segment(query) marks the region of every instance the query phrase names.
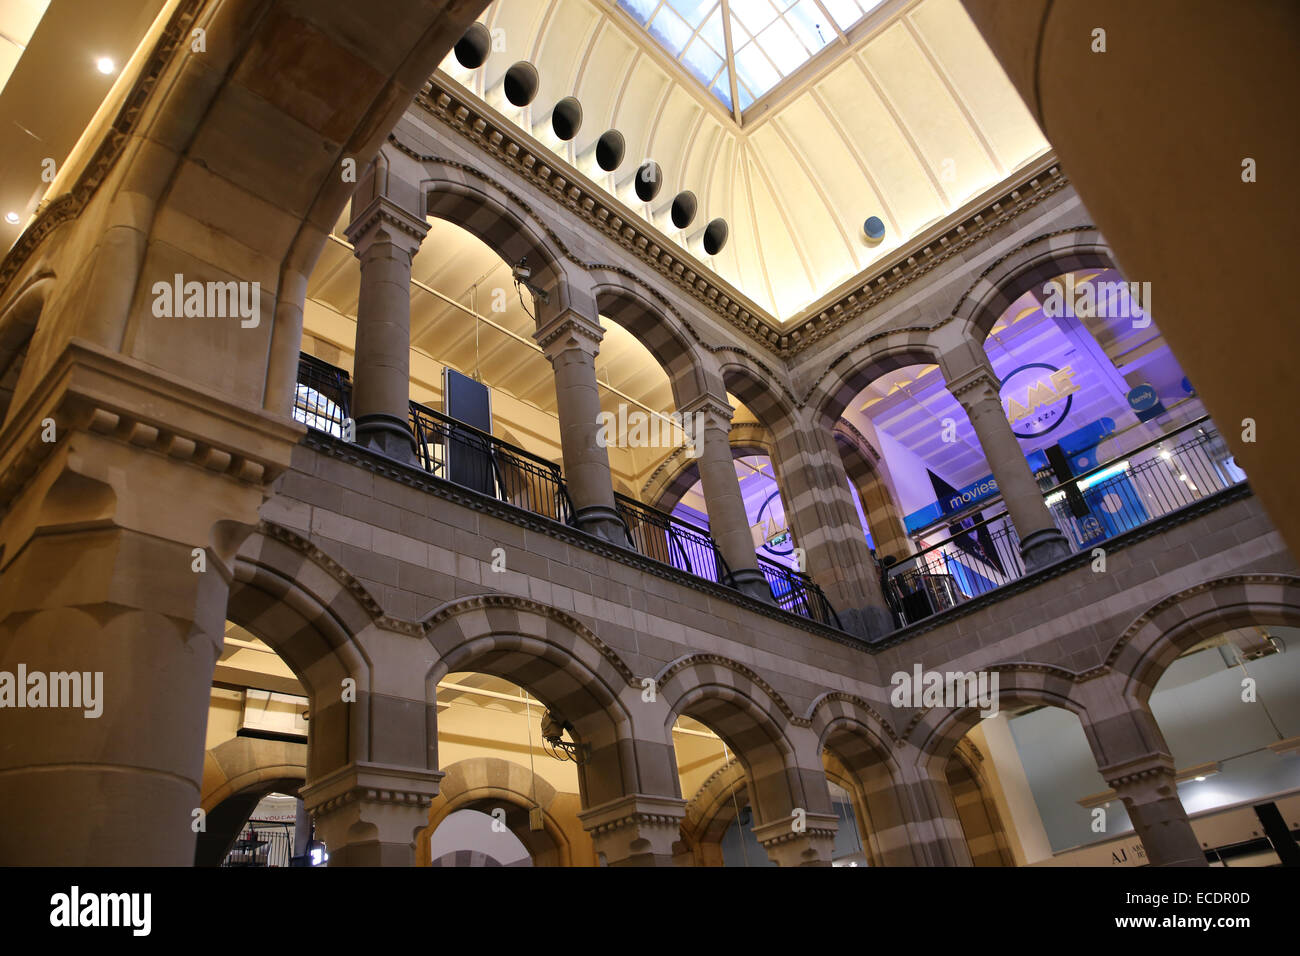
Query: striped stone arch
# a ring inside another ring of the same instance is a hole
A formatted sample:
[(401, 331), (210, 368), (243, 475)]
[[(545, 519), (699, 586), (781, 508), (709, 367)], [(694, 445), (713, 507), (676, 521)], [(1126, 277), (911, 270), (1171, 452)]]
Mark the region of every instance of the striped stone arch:
[(656, 678), (656, 685), (669, 710), (662, 734), (669, 740), (673, 724), (679, 716), (688, 716), (706, 725), (723, 740), (745, 769), (753, 807), (759, 824), (788, 819), (793, 810), (800, 807), (810, 813), (832, 813), (823, 773), (814, 752), (801, 752), (796, 740), (802, 730), (787, 703), (764, 680), (743, 665), (715, 654), (691, 654), (671, 662)]
[(723, 866), (721, 841), (727, 830), (737, 818), (738, 808), (749, 802), (746, 772), (739, 759), (732, 757), (708, 777), (688, 802), (681, 825), (683, 840), (690, 849), (697, 866)]
[(794, 427), (794, 396), (783, 386), (781, 374), (739, 348), (725, 347), (716, 351), (716, 357), (726, 390), (737, 397), (774, 436)]
[[(1091, 725), (1087, 708), (1078, 689), (1074, 674), (1057, 667), (1038, 664), (1007, 663), (979, 669), (998, 673), (999, 685), (997, 698), (999, 711), (1022, 706), (1052, 706), (1067, 710), (1078, 716), (1091, 741)], [(916, 747), (922, 761), (934, 768), (942, 768), (967, 732), (982, 720), (978, 707), (967, 706), (959, 708), (930, 708), (916, 712), (900, 736)]]
[(270, 792), (286, 781), (306, 782), (307, 746), (302, 743), (246, 737), (234, 737), (206, 751), (200, 795), (200, 805), (208, 814), (228, 798), (250, 790)]
[(13, 283), (5, 292), (6, 298), (0, 302), (0, 425), (8, 421), (15, 395), (30, 391), (30, 386), (21, 380), (22, 369), (46, 302), (56, 289), (56, 279), (53, 273), (44, 269), (38, 261), (29, 267), (34, 270), (32, 276), (20, 285)]
[(540, 328), (548, 319), (571, 310), (593, 322), (598, 313), (591, 280), (584, 269), (569, 260), (558, 238), (550, 234), (523, 202), (457, 165), (430, 157), (421, 157), (430, 176), (421, 183), (426, 215), (452, 223), (473, 235), (496, 252), (507, 265), (513, 266), (526, 257), (532, 273), (531, 282), (549, 294), (549, 303), (537, 303), (537, 319)]
[(1032, 290), (1040, 291), (1046, 282), (1063, 274), (1090, 268), (1112, 269), (1117, 266), (1109, 247), (1095, 227), (1084, 225), (1045, 234), (1029, 239), (987, 267), (962, 295), (950, 317), (960, 323), (961, 334), (977, 342), (983, 342), (998, 319), (1019, 297)]
[(813, 413), (815, 421), (822, 423), (825, 428), (832, 428), (857, 395), (883, 375), (900, 368), (916, 365), (939, 365), (939, 349), (932, 343), (930, 330), (899, 330), (864, 343), (834, 359), (815, 384), (803, 402)]
[(865, 517), (875, 545), (877, 558), (881, 559), (888, 555), (900, 560), (912, 552), (912, 542), (907, 536), (902, 514), (885, 474), (885, 467), (880, 454), (853, 425), (841, 417), (834, 425), (833, 434), (847, 474), (858, 492)]
[(812, 727), (817, 736), (819, 752), (832, 754), (848, 774), (853, 784), (850, 790), (855, 796), (870, 860), (885, 865), (911, 866), (922, 863), (914, 856), (903, 773), (894, 752), (896, 737), (889, 725), (869, 703), (851, 695), (833, 691), (817, 698), (810, 709)]
[(1009, 867), (1015, 865), (1015, 859), (1008, 842), (1001, 816), (991, 794), (987, 777), (982, 767), (983, 756), (969, 739), (964, 739), (954, 750), (948, 762), (946, 774), (949, 787), (967, 843), (973, 866), (979, 867)]
[(368, 694), (370, 665), (357, 636), (384, 619), (383, 611), (366, 589), (349, 572), (313, 544), (290, 530), (265, 521), (241, 546), (234, 563), (226, 617), (266, 643), (281, 657), (306, 690), (312, 705), (308, 747), (310, 776), (315, 780), (362, 754), (353, 754), (355, 747), (366, 748), (369, 707), (343, 703), (337, 690), (345, 677), (356, 680), (358, 703), (364, 703)]
[(1104, 667), (1122, 676), (1124, 697), (1144, 709), (1156, 684), (1172, 662), (1196, 644), (1235, 629), (1252, 626), (1277, 626), (1300, 627), (1300, 577), (1270, 574), (1244, 574), (1210, 580), (1165, 598), (1138, 617), (1118, 639), (1107, 656)]
[(668, 376), (677, 409), (682, 409), (703, 395), (724, 396), (722, 381), (706, 368), (699, 349), (679, 318), (667, 304), (657, 301), (633, 279), (608, 269), (593, 270), (594, 285), (593, 290), (600, 315), (607, 317), (632, 334), (651, 354)]
[(511, 595), (493, 594), (458, 599), (433, 612), (421, 625), (435, 656), (425, 676), (427, 720), (436, 723), (436, 685), (449, 672), (468, 671), (492, 674), (523, 687), (572, 727), (571, 736), (588, 751), (578, 766), (583, 805), (588, 808), (637, 792), (638, 782), (646, 772), (668, 773), (673, 768), (671, 743), (637, 738), (627, 700), (640, 700), (640, 686), (620, 657), (576, 618), (541, 603)]
[[(521, 765), (496, 757), (476, 757), (456, 762), (444, 768), (438, 794), (431, 802), (428, 827), (418, 832), (416, 839), (416, 866), (436, 865), (430, 861), (432, 835), (443, 821), (455, 811), (469, 809), (489, 814), (497, 808), (506, 809), (505, 824), (528, 850), (534, 866), (572, 866), (574, 854), (570, 839), (557, 816), (558, 791), (548, 782)], [(530, 828), (529, 811), (534, 807), (541, 807), (544, 827), (540, 832)]]
[[(677, 448), (670, 453), (652, 475), (643, 491), (642, 500), (663, 511), (672, 512), (683, 496), (700, 479), (698, 460), (688, 456), (683, 448)], [(733, 459), (758, 455), (773, 458), (775, 449), (765, 429), (752, 423), (743, 423), (733, 427), (729, 436)]]

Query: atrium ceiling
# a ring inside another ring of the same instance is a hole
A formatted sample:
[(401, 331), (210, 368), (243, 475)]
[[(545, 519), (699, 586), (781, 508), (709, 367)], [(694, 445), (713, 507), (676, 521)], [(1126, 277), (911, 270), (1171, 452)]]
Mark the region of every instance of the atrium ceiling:
[[(723, 49), (715, 74), (693, 46), (717, 39), (723, 4), (713, 0), (497, 0), (479, 19), (492, 33), (493, 47), (484, 66), (468, 71), (450, 55), (441, 68), (644, 217), (779, 322), (797, 320), (874, 263), (1048, 151), (1048, 144), (957, 0), (850, 0), (849, 4), (783, 0), (728, 0), (732, 30), (737, 83), (754, 82), (753, 100), (741, 94), (733, 111), (718, 91), (731, 61)], [(501, 93), (506, 71), (520, 60), (534, 65), (540, 85), (532, 104), (514, 108)], [(551, 131), (551, 111), (565, 97), (576, 97), (583, 110), (576, 137), (563, 142)], [(612, 174), (601, 171), (594, 158), (597, 139), (610, 128), (622, 133), (626, 158)], [(637, 170), (650, 158), (662, 167), (662, 190), (649, 204), (634, 194)], [(698, 214), (686, 229), (675, 228), (668, 214), (673, 198), (684, 190), (698, 197)], [(729, 239), (718, 255), (708, 256), (702, 247), (702, 228), (717, 217), (729, 223)], [(871, 216), (880, 220), (884, 237), (870, 240), (863, 226)]]

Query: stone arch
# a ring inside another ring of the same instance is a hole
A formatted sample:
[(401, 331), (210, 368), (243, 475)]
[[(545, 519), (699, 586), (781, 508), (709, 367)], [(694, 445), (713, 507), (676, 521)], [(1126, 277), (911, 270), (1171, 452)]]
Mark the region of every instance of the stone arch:
[(509, 595), (495, 594), (459, 599), (433, 612), (421, 626), (436, 656), (425, 676), (427, 714), (431, 725), (436, 723), (436, 685), (449, 671), (475, 671), (494, 675), (524, 687), (570, 727), (572, 738), (587, 751), (577, 769), (583, 806), (589, 808), (638, 792), (638, 782), (653, 764), (662, 769), (671, 767), (671, 745), (638, 740), (624, 696), (632, 693), (633, 675), (618, 655), (576, 618), (541, 603)]
[(26, 356), (46, 303), (55, 288), (55, 276), (48, 272), (39, 272), (16, 289), (10, 300), (0, 307), (0, 424), (7, 422), (13, 410), (12, 400), (19, 391)]
[(742, 665), (716, 655), (694, 654), (675, 659), (656, 678), (656, 686), (670, 709), (663, 728), (666, 740), (677, 717), (689, 716), (703, 723), (719, 736), (744, 767), (755, 814), (763, 825), (788, 818), (795, 808), (826, 815), (831, 810), (821, 767), (813, 765), (814, 753), (801, 754), (795, 740), (797, 730), (795, 718), (787, 703), (759, 676)]
[[(684, 448), (676, 448), (668, 455), (646, 484), (643, 500), (662, 511), (671, 512), (685, 494), (700, 478), (698, 460), (687, 456)], [(733, 459), (756, 455), (772, 457), (775, 449), (765, 436), (743, 427), (739, 429), (733, 429), (729, 437)]]
[(531, 282), (549, 295), (549, 302), (537, 301), (536, 318), (539, 329), (551, 319), (572, 311), (594, 323), (598, 314), (592, 280), (584, 269), (569, 261), (559, 240), (544, 228), (523, 202), (454, 164), (431, 157), (420, 157), (429, 176), (421, 184), (424, 214), (447, 221), (467, 231), (493, 250), (508, 265), (513, 266), (526, 257), (532, 273)]
[[(470, 809), (490, 814), (499, 807), (506, 809), (505, 824), (528, 850), (534, 866), (574, 866), (574, 842), (562, 823), (563, 809), (561, 796), (549, 782), (534, 775), (525, 767), (500, 758), (478, 757), (459, 761), (446, 767), (436, 796), (430, 806), (428, 827), (420, 831), (416, 840), (416, 865), (431, 866), (431, 837), (438, 827), (448, 816), (459, 810)], [(540, 832), (530, 829), (529, 811), (534, 807), (541, 808), (544, 828)]]
[(939, 349), (929, 341), (929, 332), (897, 331), (867, 342), (841, 355), (831, 363), (813, 387), (804, 402), (812, 410), (815, 420), (830, 429), (858, 394), (881, 376), (897, 369), (915, 365), (939, 365)]
[(306, 744), (236, 736), (205, 752), (200, 798), (200, 805), (206, 815), (206, 828), (197, 838), (195, 866), (219, 866), (249, 815), (263, 797), (272, 792), (296, 793), (306, 778), (307, 749)]
[(342, 702), (337, 691), (345, 677), (356, 681), (358, 704), (366, 700), (371, 664), (357, 636), (383, 619), (382, 611), (360, 582), (311, 543), (283, 527), (266, 522), (242, 544), (234, 562), (226, 617), (266, 643), (282, 658), (303, 685), (312, 704), (309, 726), (308, 766), (314, 780), (363, 755), (354, 751), (368, 746), (369, 708)]
[(784, 386), (778, 373), (739, 348), (727, 347), (716, 351), (719, 368), (726, 390), (741, 400), (774, 437), (793, 428), (795, 420), (794, 410), (795, 402), (793, 395)]
[(870, 859), (883, 865), (915, 865), (920, 862), (914, 857), (902, 769), (894, 753), (896, 738), (891, 728), (869, 703), (843, 693), (827, 693), (815, 700), (810, 710), (813, 729), (817, 734), (819, 752), (831, 752), (848, 772), (854, 785), (852, 790), (860, 801), (859, 811), (865, 825), (863, 835)]
[(962, 337), (982, 344), (998, 319), (1016, 300), (1029, 291), (1041, 288), (1049, 279), (1085, 268), (1117, 268), (1113, 255), (1098, 231), (1093, 226), (1081, 226), (1038, 236), (1028, 240), (987, 267), (963, 293), (951, 315), (958, 323)]
[(977, 867), (1002, 866), (1007, 867), (1016, 865), (1009, 845), (1001, 816), (991, 795), (988, 780), (981, 766), (983, 756), (969, 739), (964, 739), (954, 750), (946, 768), (947, 780), (965, 837), (973, 865)]
[(1157, 682), (1171, 663), (1196, 644), (1235, 629), (1255, 625), (1300, 627), (1300, 577), (1270, 574), (1245, 574), (1210, 580), (1165, 598), (1139, 616), (1118, 639), (1107, 656), (1104, 667), (1122, 676), (1124, 697), (1144, 711)]
[(899, 560), (913, 552), (913, 545), (907, 535), (903, 517), (886, 474), (886, 467), (880, 454), (853, 425), (841, 417), (834, 425), (833, 435), (847, 474), (857, 491), (875, 546), (878, 560), (890, 555)]
[(633, 334), (652, 355), (668, 376), (677, 410), (681, 410), (705, 394), (724, 400), (724, 387), (721, 379), (706, 368), (700, 351), (687, 332), (679, 316), (665, 303), (656, 301), (632, 279), (606, 268), (595, 272), (594, 294), (599, 312)]
[[(1092, 726), (1073, 674), (1057, 667), (1037, 664), (998, 664), (980, 671), (998, 674), (999, 684), (997, 700), (999, 711), (1011, 706), (1052, 706), (1067, 710), (1079, 717), (1090, 742), (1094, 742)], [(956, 708), (932, 708), (916, 712), (902, 736), (918, 748), (921, 761), (941, 770), (955, 748), (970, 729), (983, 719), (975, 705)]]
[(681, 825), (683, 840), (691, 850), (696, 866), (723, 866), (721, 840), (730, 826), (737, 818), (737, 808), (748, 801), (746, 772), (739, 760), (733, 756), (706, 779), (688, 802)]

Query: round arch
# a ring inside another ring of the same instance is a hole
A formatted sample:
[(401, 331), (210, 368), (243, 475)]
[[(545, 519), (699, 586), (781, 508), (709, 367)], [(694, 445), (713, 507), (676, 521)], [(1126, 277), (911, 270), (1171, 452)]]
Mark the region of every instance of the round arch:
[(1300, 577), (1268, 574), (1247, 574), (1210, 580), (1167, 597), (1140, 615), (1123, 633), (1107, 655), (1105, 666), (1123, 676), (1122, 694), (1125, 698), (1145, 709), (1152, 692), (1167, 668), (1180, 656), (1197, 643), (1242, 627), (1267, 625), (1300, 627)]
[[(690, 488), (700, 480), (698, 459), (687, 456), (684, 448), (673, 449), (645, 486), (644, 499), (654, 507), (666, 512), (671, 512)], [(733, 459), (751, 456), (773, 457), (774, 449), (766, 435), (747, 428), (733, 429), (730, 438), (730, 445)]]
[(595, 283), (593, 290), (599, 312), (635, 336), (668, 375), (676, 407), (679, 411), (703, 395), (723, 395), (721, 378), (707, 370), (700, 351), (676, 314), (666, 303), (656, 301), (632, 279), (609, 269), (599, 269), (592, 272)]
[(1063, 274), (1090, 268), (1114, 269), (1118, 267), (1109, 248), (1097, 230), (1090, 226), (1082, 226), (1038, 236), (1028, 240), (987, 267), (963, 293), (952, 313), (952, 318), (959, 322), (961, 336), (983, 344), (992, 327), (1014, 302), (1027, 292), (1041, 289), (1046, 282)]
[[(533, 775), (527, 768), (496, 757), (477, 757), (456, 762), (445, 768), (438, 792), (430, 807), (428, 827), (419, 832), (416, 842), (416, 859), (419, 866), (431, 866), (431, 839), (440, 824), (454, 812), (468, 809), (490, 814), (497, 808), (506, 809), (504, 824), (520, 841), (528, 851), (534, 866), (555, 866), (566, 867), (574, 865), (573, 845), (559, 818), (556, 804), (558, 793), (550, 783)], [(529, 815), (534, 806), (542, 810), (543, 830), (531, 830)]]
[(907, 366), (939, 364), (939, 350), (929, 342), (929, 331), (898, 331), (867, 342), (841, 355), (831, 363), (807, 396), (805, 403), (813, 411), (814, 419), (828, 429), (832, 428), (857, 395), (883, 375)]
[(562, 720), (585, 754), (578, 766), (580, 796), (587, 809), (635, 793), (645, 771), (637, 761), (650, 758), (650, 750), (630, 744), (634, 734), (624, 695), (632, 693), (633, 675), (618, 655), (575, 618), (538, 602), (509, 595), (493, 594), (460, 599), (432, 613), (422, 624), (435, 656), (425, 676), (426, 702), (430, 722), (436, 722), (436, 684), (449, 672), (470, 671), (492, 674), (525, 688)]
[(206, 752), (200, 794), (200, 806), (205, 814), (205, 827), (196, 840), (195, 866), (219, 866), (251, 813), (263, 797), (272, 792), (295, 794), (306, 779), (307, 748), (305, 744), (235, 736)]
[[(688, 716), (706, 725), (723, 740), (745, 770), (753, 807), (761, 824), (787, 818), (796, 807), (811, 813), (830, 814), (829, 798), (820, 766), (802, 766), (792, 736), (794, 716), (787, 703), (760, 677), (742, 665), (716, 655), (691, 654), (669, 663), (654, 681), (669, 710), (662, 733), (668, 740), (673, 723), (681, 716)], [(818, 789), (815, 778), (821, 778), (822, 786)]]
[(568, 261), (562, 245), (541, 223), (523, 202), (471, 174), (471, 170), (431, 157), (420, 157), (429, 176), (421, 182), (424, 212), (428, 216), (444, 220), (467, 231), (493, 250), (504, 262), (513, 267), (526, 257), (532, 273), (530, 282), (549, 296), (546, 303), (538, 302), (536, 317), (539, 329), (551, 318), (572, 311), (594, 323), (598, 314), (592, 281), (584, 269)]

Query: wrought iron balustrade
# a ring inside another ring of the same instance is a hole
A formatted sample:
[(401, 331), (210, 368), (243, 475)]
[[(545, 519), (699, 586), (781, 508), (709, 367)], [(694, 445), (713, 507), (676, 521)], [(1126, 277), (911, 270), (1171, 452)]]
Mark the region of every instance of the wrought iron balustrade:
[[(1055, 523), (1076, 551), (1088, 550), (1114, 536), (1136, 528), (1246, 480), (1208, 417), (1199, 418), (1047, 490), (1043, 497)], [(1017, 534), (1005, 510), (993, 517), (977, 521), (967, 517), (953, 523), (962, 526), (951, 535), (886, 570), (885, 594), (902, 627), (998, 588), (1025, 575)]]
[(837, 613), (821, 589), (808, 575), (791, 569), (759, 555), (757, 564), (765, 577), (777, 605), (787, 611), (838, 629), (843, 629)]
[(620, 494), (615, 494), (616, 506), (627, 531), (631, 547), (639, 553), (702, 578), (730, 586), (730, 571), (716, 543), (707, 531), (671, 515)]

